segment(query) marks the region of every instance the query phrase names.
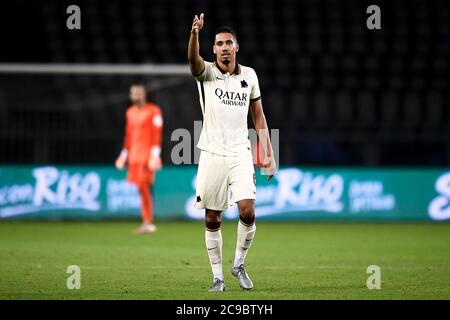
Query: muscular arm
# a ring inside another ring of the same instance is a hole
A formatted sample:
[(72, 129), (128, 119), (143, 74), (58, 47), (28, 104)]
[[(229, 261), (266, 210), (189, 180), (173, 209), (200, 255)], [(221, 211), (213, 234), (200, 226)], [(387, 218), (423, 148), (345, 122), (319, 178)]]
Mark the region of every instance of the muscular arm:
[(190, 69), (192, 74), (196, 76), (202, 73), (205, 68), (205, 64), (203, 59), (199, 53), (199, 32), (203, 25), (203, 18), (204, 16), (202, 12), (199, 19), (196, 14), (193, 22), (189, 40), (188, 49), (188, 57)]
[(262, 145), (265, 152), (265, 157), (268, 161), (263, 163), (263, 168), (269, 168), (270, 173), (268, 179), (270, 180), (275, 172), (276, 166), (274, 159), (273, 151), (270, 139), (269, 131), (266, 120), (263, 110), (261, 99), (259, 99), (250, 103), (250, 107), (252, 118), (259, 140)]

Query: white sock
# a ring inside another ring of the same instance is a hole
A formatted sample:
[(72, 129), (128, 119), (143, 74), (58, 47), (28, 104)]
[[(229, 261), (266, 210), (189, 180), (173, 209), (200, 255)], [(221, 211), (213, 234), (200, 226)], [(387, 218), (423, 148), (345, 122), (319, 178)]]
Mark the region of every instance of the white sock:
[(222, 240), (221, 229), (212, 232), (205, 229), (205, 241), (210, 262), (213, 274), (213, 278), (217, 278), (223, 281), (224, 279), (222, 268)]
[(236, 246), (235, 257), (233, 266), (238, 267), (242, 264), (244, 264), (245, 258), (247, 254), (248, 250), (251, 246), (256, 230), (256, 226), (254, 222), (251, 226), (246, 226), (239, 220), (237, 231), (237, 242)]

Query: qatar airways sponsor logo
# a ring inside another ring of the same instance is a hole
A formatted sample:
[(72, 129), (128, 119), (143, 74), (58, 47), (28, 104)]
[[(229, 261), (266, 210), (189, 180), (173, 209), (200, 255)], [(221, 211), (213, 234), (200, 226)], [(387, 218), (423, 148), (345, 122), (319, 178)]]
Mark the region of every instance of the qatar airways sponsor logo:
[(237, 92), (229, 91), (225, 91), (219, 88), (216, 88), (215, 93), (216, 96), (220, 99), (222, 104), (233, 106), (247, 106), (248, 97), (248, 93)]
[(8, 185), (0, 187), (0, 217), (5, 218), (39, 211), (69, 209), (78, 209), (92, 211), (98, 211), (100, 208), (100, 203), (98, 199), (101, 187), (101, 180), (97, 173), (93, 172), (89, 172), (85, 174), (77, 173), (70, 174), (68, 171), (58, 169), (54, 167), (41, 167), (33, 170), (34, 184)]
[[(344, 180), (341, 175), (334, 173), (328, 176), (320, 174), (316, 175), (310, 172), (304, 171), (294, 168), (280, 169), (277, 174), (273, 178), (278, 183), (275, 185), (263, 186), (257, 187), (257, 217), (281, 214), (290, 212), (309, 211), (322, 211), (334, 214), (340, 213), (344, 208), (343, 200), (344, 186)], [(189, 217), (196, 219), (204, 219), (204, 210), (194, 208), (196, 197), (194, 194), (186, 203), (185, 210)], [(229, 219), (233, 219), (239, 216), (237, 206), (233, 205), (228, 210), (224, 212), (224, 216)], [(192, 186), (195, 190), (195, 185), (196, 177), (194, 177)]]
[(434, 198), (430, 203), (428, 207), (428, 213), (431, 219), (441, 221), (450, 219), (450, 172), (448, 172), (438, 177), (435, 183), (435, 190), (439, 195)]

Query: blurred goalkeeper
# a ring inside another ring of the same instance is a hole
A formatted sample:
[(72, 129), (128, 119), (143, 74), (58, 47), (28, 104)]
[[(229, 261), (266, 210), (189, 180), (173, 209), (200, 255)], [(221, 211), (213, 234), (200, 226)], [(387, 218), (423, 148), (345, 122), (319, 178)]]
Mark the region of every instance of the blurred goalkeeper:
[(123, 169), (127, 164), (127, 177), (128, 181), (136, 185), (139, 192), (141, 203), (142, 226), (136, 230), (138, 234), (154, 233), (157, 229), (153, 222), (154, 218), (153, 211), (153, 201), (150, 187), (155, 181), (155, 172), (161, 169), (162, 163), (160, 156), (161, 150), (163, 121), (161, 109), (158, 105), (146, 101), (146, 91), (144, 85), (136, 84), (131, 86), (130, 91), (130, 99), (134, 104), (127, 109), (126, 116), (126, 124), (124, 144), (123, 148), (115, 163), (116, 168)]

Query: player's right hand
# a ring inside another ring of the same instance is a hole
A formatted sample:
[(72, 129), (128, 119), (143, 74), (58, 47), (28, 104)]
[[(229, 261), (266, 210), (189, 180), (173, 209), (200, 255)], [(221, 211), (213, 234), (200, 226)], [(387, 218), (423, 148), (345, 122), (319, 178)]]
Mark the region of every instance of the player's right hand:
[(199, 17), (196, 14), (193, 20), (192, 27), (191, 31), (195, 31), (193, 30), (199, 31), (201, 30), (204, 24), (204, 15), (202, 12)]
[(125, 167), (126, 159), (125, 157), (120, 156), (116, 159), (115, 163), (115, 167), (120, 170), (124, 168)]

